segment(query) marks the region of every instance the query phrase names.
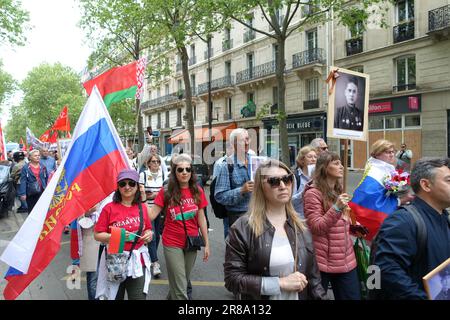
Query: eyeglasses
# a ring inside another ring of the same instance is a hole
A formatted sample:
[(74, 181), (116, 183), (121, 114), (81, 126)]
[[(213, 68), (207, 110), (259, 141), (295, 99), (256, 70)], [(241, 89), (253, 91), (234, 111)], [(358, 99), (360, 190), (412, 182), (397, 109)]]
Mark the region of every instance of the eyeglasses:
[(127, 184), (131, 187), (135, 187), (137, 183), (136, 182), (131, 180), (128, 181), (124, 180), (123, 180), (118, 183), (118, 184), (120, 188), (124, 188)]
[(271, 177), (267, 178), (267, 181), (269, 185), (273, 188), (277, 188), (280, 186), (281, 182), (281, 181), (287, 186), (292, 184), (293, 182), (293, 174), (289, 174), (281, 177)]
[(162, 162), (159, 160), (152, 160), (148, 162), (155, 164), (159, 164)]
[(179, 167), (175, 170), (179, 173), (183, 173), (181, 172), (186, 171), (187, 173), (191, 173), (192, 168), (190, 167), (183, 168)]
[(324, 151), (328, 150), (328, 146), (324, 147), (320, 147), (320, 149)]

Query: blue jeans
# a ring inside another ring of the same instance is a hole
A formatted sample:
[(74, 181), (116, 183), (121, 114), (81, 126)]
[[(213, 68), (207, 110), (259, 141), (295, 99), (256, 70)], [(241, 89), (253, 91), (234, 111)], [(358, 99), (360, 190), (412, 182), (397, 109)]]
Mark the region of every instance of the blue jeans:
[(228, 217), (224, 217), (226, 218), (223, 218), (224, 234), (224, 238), (225, 240), (228, 235), (229, 228), (229, 224)]
[(158, 215), (152, 222), (152, 227), (154, 232), (152, 241), (149, 243), (148, 248), (149, 253), (150, 257), (152, 263), (158, 261), (157, 251), (160, 240), (159, 227), (160, 229), (160, 223), (162, 223), (160, 215)]
[(351, 271), (346, 273), (329, 273), (321, 272), (322, 285), (326, 293), (327, 292), (329, 283), (331, 282), (333, 293), (336, 300), (361, 300), (360, 285), (357, 272), (357, 267)]
[(88, 300), (97, 300), (95, 299), (96, 293), (97, 275), (97, 273), (95, 272), (86, 272), (87, 284)]

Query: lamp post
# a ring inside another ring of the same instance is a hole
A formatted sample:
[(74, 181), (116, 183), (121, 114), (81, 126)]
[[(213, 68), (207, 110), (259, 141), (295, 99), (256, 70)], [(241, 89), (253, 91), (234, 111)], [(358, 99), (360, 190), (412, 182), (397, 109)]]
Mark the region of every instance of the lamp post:
[(208, 34), (207, 43), (207, 49), (208, 69), (208, 121), (209, 141), (212, 142), (212, 115), (211, 94), (211, 68), (210, 64), (211, 50), (211, 38)]

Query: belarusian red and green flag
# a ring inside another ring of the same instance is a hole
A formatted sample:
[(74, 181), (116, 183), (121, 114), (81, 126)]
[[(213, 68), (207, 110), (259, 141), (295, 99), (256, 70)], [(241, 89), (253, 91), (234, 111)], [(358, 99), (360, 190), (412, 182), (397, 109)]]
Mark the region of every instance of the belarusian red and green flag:
[(140, 95), (143, 82), (143, 76), (146, 64), (144, 58), (124, 66), (115, 67), (96, 77), (84, 83), (83, 85), (89, 96), (95, 84), (97, 86), (106, 106), (108, 107), (113, 103), (128, 98), (140, 98)]
[(126, 238), (126, 233), (125, 229), (117, 227), (111, 227), (111, 236), (109, 242), (108, 253), (121, 253), (123, 252)]

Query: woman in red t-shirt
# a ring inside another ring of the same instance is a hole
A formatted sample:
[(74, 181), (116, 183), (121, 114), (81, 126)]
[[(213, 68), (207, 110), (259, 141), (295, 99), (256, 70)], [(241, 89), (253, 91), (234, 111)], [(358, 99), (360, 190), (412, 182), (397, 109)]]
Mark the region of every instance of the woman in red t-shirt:
[[(165, 208), (165, 218), (163, 223), (164, 227), (162, 235), (162, 239), (169, 283), (169, 299), (174, 300), (188, 300), (187, 287), (191, 271), (195, 263), (197, 251), (191, 251), (185, 250), (186, 246), (186, 231), (189, 236), (198, 236), (200, 231), (205, 243), (203, 261), (207, 261), (210, 255), (210, 251), (206, 220), (204, 212), (204, 208), (208, 205), (203, 189), (197, 185), (196, 178), (192, 166), (192, 160), (190, 156), (186, 154), (180, 154), (172, 159), (171, 168), (167, 190), (161, 189), (155, 199), (149, 213), (151, 221)], [(185, 232), (184, 222), (186, 226)]]
[[(108, 245), (111, 237), (111, 227), (118, 227), (126, 229), (126, 242), (124, 247), (124, 251), (130, 251), (134, 240), (132, 233), (136, 234), (139, 230), (140, 222), (139, 203), (145, 200), (145, 193), (141, 193), (139, 189), (139, 175), (135, 170), (129, 169), (124, 169), (119, 174), (117, 179), (118, 187), (113, 197), (113, 201), (105, 206), (102, 211), (95, 227), (94, 236), (96, 240)], [(132, 252), (132, 256), (129, 261), (128, 276), (120, 285), (112, 290), (115, 284), (109, 283), (103, 283), (106, 287), (110, 286), (110, 290), (105, 290), (112, 296), (107, 296), (108, 299), (123, 300), (126, 289), (129, 300), (145, 300), (150, 280), (150, 263), (148, 251), (144, 245), (152, 240), (151, 222), (148, 216), (147, 206), (142, 204), (143, 217), (144, 218), (142, 235), (137, 242)], [(97, 288), (97, 297), (102, 295)], [(117, 294), (110, 293), (117, 290)]]

